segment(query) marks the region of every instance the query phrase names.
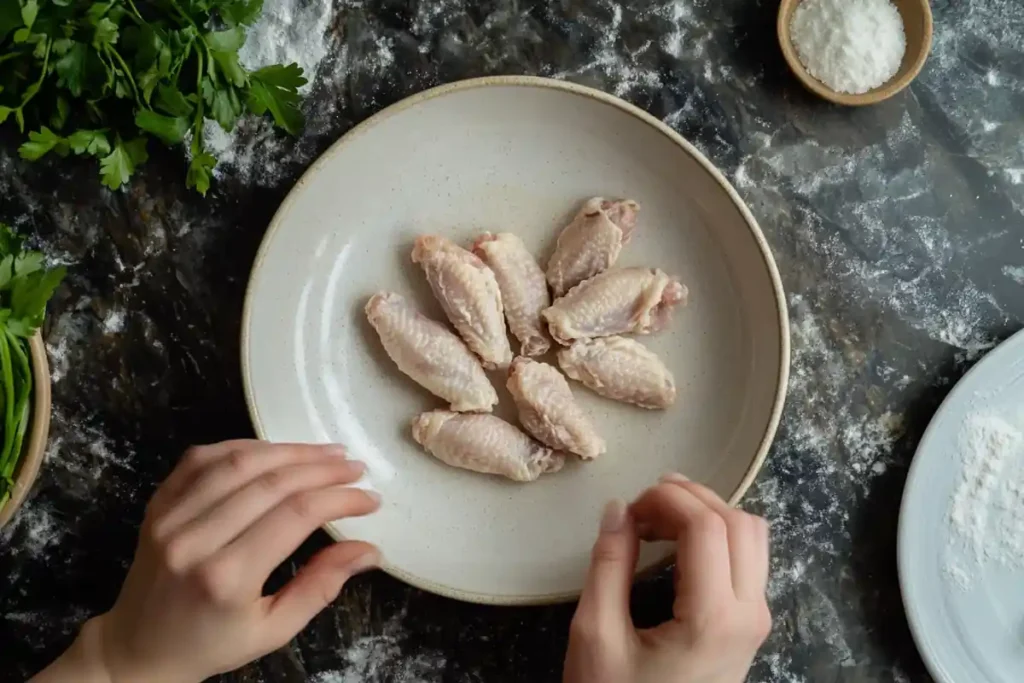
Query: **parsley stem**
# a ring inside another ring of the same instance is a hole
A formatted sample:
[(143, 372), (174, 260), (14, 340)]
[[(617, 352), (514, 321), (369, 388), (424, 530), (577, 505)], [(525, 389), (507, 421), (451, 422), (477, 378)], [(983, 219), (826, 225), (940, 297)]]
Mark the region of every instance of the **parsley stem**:
[(39, 91), (47, 74), (48, 61), (53, 40), (47, 39), (42, 69), (39, 78), (36, 82), (33, 87), (28, 88), (28, 94), (21, 103), (17, 109), (22, 110), (33, 98)]
[(132, 0), (127, 0), (127, 4), (128, 4), (132, 12), (141, 24), (145, 24), (146, 22)]
[(131, 72), (131, 70), (117, 51), (106, 44), (104, 51), (108, 56), (113, 58), (120, 64), (121, 70), (127, 78), (128, 81), (131, 86), (134, 96), (139, 106), (145, 108), (142, 98)]

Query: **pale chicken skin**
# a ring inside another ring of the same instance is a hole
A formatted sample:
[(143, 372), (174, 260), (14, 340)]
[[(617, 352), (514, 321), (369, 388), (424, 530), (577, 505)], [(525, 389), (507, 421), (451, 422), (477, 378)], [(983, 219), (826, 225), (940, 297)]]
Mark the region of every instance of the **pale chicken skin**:
[(481, 473), (499, 475), (518, 482), (534, 481), (545, 473), (559, 471), (564, 465), (566, 456), (536, 442), (516, 427), (493, 415), (479, 414), (467, 414), (438, 410), (425, 413), (414, 419), (412, 426), (412, 437), (433, 456), (448, 465)]
[(569, 225), (564, 228), (558, 237), (555, 250), (548, 263), (546, 276), (556, 298), (562, 296), (576, 285), (606, 270), (614, 265), (623, 247), (627, 244), (635, 230), (639, 204), (632, 200), (620, 200), (612, 201), (596, 196), (586, 202)]
[(562, 345), (570, 345), (573, 340), (609, 336), (627, 333), (648, 334), (664, 328), (670, 322), (672, 309), (686, 301), (688, 290), (675, 277), (671, 277), (659, 269), (637, 267), (608, 270), (575, 287), (542, 313), (553, 338)]
[(478, 355), (487, 369), (506, 368), (513, 358), (507, 335), (501, 293), (494, 274), (479, 257), (440, 236), (426, 235), (417, 238), (412, 254), (412, 261), (421, 265), (433, 292), (450, 321), (472, 351)]
[(554, 449), (573, 453), (587, 460), (595, 458), (606, 451), (606, 445), (587, 416), (577, 403), (565, 378), (557, 369), (545, 363), (519, 357), (514, 360), (511, 366), (507, 386), (517, 406), (520, 423), (535, 438)]
[(498, 402), (497, 394), (476, 357), (463, 341), (442, 324), (424, 316), (400, 295), (389, 292), (381, 292), (374, 295), (364, 307), (367, 318), (378, 334), (387, 353), (401, 371), (432, 393), (449, 402), (454, 411), (489, 412)]
[(677, 392), (673, 375), (659, 358), (640, 343), (628, 338), (618, 336), (597, 339), (576, 341), (570, 348), (560, 350), (557, 355), (559, 365), (567, 376), (582, 383), (597, 393), (608, 398), (633, 404), (650, 409), (664, 409), (676, 402)]
[(487, 232), (474, 243), (473, 252), (489, 266), (497, 279), (505, 312), (510, 330), (519, 341), (521, 355), (536, 356), (546, 353), (552, 344), (541, 317), (541, 312), (550, 306), (551, 301), (544, 273), (518, 236), (511, 233), (492, 234)]

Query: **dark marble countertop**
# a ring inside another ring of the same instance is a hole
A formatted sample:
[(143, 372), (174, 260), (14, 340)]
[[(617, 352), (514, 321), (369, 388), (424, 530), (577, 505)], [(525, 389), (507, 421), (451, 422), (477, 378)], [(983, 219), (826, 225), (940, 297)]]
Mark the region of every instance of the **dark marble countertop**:
[[(974, 360), (1022, 325), (1024, 307), (1024, 17), (1017, 0), (933, 0), (936, 40), (926, 68), (909, 90), (879, 106), (857, 110), (832, 107), (805, 93), (787, 72), (773, 36), (777, 2), (766, 0), (568, 0), (528, 3), (511, 0), (267, 0), (277, 19), (306, 15), (326, 36), (300, 56), (317, 76), (306, 105), (310, 125), (299, 140), (271, 136), (262, 124), (250, 121), (221, 146), (221, 176), (207, 200), (185, 190), (183, 161), (175, 152), (157, 154), (125, 192), (101, 190), (91, 164), (27, 165), (17, 158), (10, 129), (0, 132), (0, 219), (17, 225), (72, 271), (52, 305), (46, 335), (53, 368), (53, 429), (45, 469), (26, 508), (0, 536), (0, 681), (22, 681), (66, 646), (82, 620), (110, 606), (127, 568), (145, 501), (187, 445), (250, 434), (237, 360), (241, 305), (252, 258), (272, 213), (310, 162), (351, 126), (393, 102), (430, 86), (472, 76), (515, 72), (559, 77), (614, 92), (670, 123), (729, 175), (765, 229), (782, 271), (792, 317), (793, 363), (788, 403), (776, 445), (745, 505), (771, 519), (774, 542), (770, 596), (777, 623), (750, 676), (751, 683), (916, 683), (928, 681), (910, 638), (896, 585), (895, 540), (899, 499), (914, 446), (939, 401)], [(417, 591), (381, 574), (358, 580), (289, 647), (221, 680), (272, 683), (456, 683), (558, 680), (572, 606), (513, 609), (463, 605)], [(634, 601), (638, 621), (655, 622), (668, 613), (669, 580), (664, 576), (639, 584)], [(328, 538), (318, 533), (272, 580), (283, 581)]]

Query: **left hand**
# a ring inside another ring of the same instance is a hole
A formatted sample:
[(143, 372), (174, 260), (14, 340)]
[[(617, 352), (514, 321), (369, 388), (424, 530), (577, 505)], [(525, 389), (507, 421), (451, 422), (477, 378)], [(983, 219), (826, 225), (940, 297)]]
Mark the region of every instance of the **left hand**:
[[(355, 540), (332, 544), (320, 552), (278, 593), (264, 597), (261, 589), (271, 573), (314, 531), (331, 520), (370, 513), (380, 506), (377, 495), (347, 486), (359, 479), (365, 469), (361, 462), (347, 460), (339, 447), (270, 444), (254, 441), (234, 441), (191, 449), (153, 497), (147, 509), (134, 562), (113, 609), (87, 623), (76, 646), (101, 664), (107, 680), (117, 683), (196, 683), (215, 674), (232, 670), (284, 645), (337, 596), (348, 577), (379, 564), (379, 554), (373, 546)], [(48, 678), (45, 671), (36, 681), (69, 680), (58, 677)]]

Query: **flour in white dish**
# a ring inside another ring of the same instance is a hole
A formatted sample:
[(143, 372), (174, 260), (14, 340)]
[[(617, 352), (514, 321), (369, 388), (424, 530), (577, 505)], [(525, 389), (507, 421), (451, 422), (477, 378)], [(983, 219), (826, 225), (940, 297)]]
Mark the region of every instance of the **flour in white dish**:
[(947, 578), (961, 588), (968, 589), (974, 584), (982, 568), (994, 564), (1013, 569), (1024, 569), (1024, 470), (1021, 466), (1024, 449), (1024, 428), (995, 414), (978, 412), (967, 417), (958, 438), (958, 453), (961, 463), (961, 471), (949, 504), (948, 523), (950, 528), (944, 568)]

